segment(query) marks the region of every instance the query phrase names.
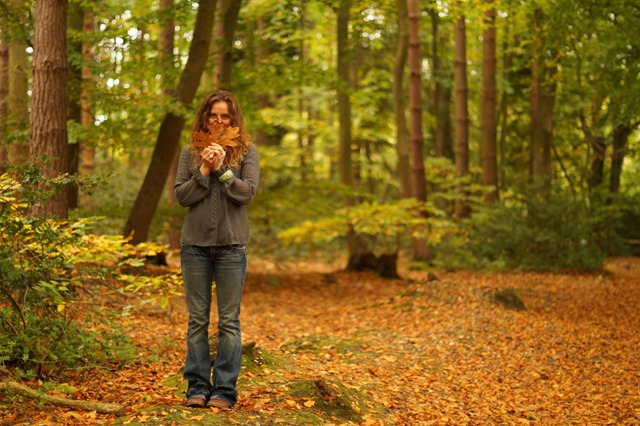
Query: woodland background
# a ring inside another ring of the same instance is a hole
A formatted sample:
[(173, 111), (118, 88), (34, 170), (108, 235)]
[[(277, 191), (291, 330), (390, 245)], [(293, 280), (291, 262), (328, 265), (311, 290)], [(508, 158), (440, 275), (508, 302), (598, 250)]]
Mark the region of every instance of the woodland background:
[[(338, 260), (348, 270), (372, 269), (383, 277), (399, 278), (399, 269), (429, 272), (462, 270), (603, 273), (607, 257), (640, 254), (640, 138), (640, 35), (633, 31), (640, 23), (640, 8), (634, 1), (568, 0), (496, 1), (358, 0), (242, 1), (137, 0), (117, 1), (1, 0), (0, 5), (0, 331), (0, 367), (13, 378), (54, 378), (67, 369), (131, 359), (130, 342), (117, 328), (100, 326), (86, 301), (104, 291), (140, 295), (166, 309), (181, 292), (176, 255), (183, 208), (176, 204), (172, 189), (178, 150), (189, 142), (191, 121), (201, 99), (217, 87), (235, 93), (261, 157), (262, 177), (258, 194), (249, 209), (252, 226), (251, 256), (276, 263)], [(161, 272), (148, 270), (150, 263), (170, 266)]]

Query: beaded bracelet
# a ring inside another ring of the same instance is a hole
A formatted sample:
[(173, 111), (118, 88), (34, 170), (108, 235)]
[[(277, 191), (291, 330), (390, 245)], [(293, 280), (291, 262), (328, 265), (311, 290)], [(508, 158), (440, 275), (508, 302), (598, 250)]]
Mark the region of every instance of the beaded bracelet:
[(233, 171), (231, 169), (227, 169), (222, 175), (218, 177), (218, 180), (222, 183), (224, 183), (228, 181), (232, 178), (234, 177)]

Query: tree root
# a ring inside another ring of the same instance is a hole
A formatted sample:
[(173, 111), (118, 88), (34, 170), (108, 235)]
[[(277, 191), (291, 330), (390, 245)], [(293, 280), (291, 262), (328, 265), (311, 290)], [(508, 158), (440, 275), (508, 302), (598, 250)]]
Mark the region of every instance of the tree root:
[(23, 396), (34, 399), (41, 400), (47, 403), (68, 408), (79, 409), (87, 411), (95, 411), (102, 414), (113, 414), (117, 416), (124, 416), (126, 412), (126, 407), (90, 401), (75, 400), (49, 395), (35, 390), (12, 380), (9, 380), (0, 382), (0, 392), (11, 390)]

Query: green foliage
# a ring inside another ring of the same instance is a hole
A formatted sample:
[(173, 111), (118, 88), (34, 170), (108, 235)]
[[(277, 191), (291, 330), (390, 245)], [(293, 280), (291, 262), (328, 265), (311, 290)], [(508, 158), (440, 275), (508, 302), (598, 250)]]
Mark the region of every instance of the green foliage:
[(445, 236), (457, 229), (452, 221), (445, 216), (442, 211), (429, 204), (422, 203), (414, 199), (403, 199), (390, 203), (365, 202), (353, 207), (334, 210), (331, 215), (315, 220), (307, 220), (300, 224), (280, 232), (278, 236), (285, 243), (301, 245), (307, 244), (316, 245), (322, 245), (339, 238), (345, 238), (351, 231), (367, 237), (369, 245), (373, 250), (388, 253), (398, 252), (400, 239), (404, 235), (410, 235), (417, 238), (424, 238), (431, 243), (437, 243)]
[(618, 214), (614, 208), (598, 205), (591, 205), (557, 189), (531, 188), (523, 192), (506, 195), (498, 205), (478, 208), (469, 220), (462, 225), (464, 232), (444, 241), (438, 248), (436, 263), (447, 268), (485, 268), (559, 271), (563, 270), (592, 271), (601, 269), (607, 253), (607, 247), (616, 236), (612, 229)]
[(629, 255), (640, 256), (640, 192), (636, 192), (635, 194), (631, 193), (617, 200), (621, 205), (620, 212), (621, 216), (616, 225), (616, 232), (622, 239), (622, 245), (612, 252), (613, 254), (622, 255)]
[[(164, 248), (151, 244), (132, 246), (122, 237), (97, 236), (87, 233), (93, 220), (82, 219), (72, 223), (39, 217), (27, 212), (32, 203), (48, 194), (31, 190), (29, 182), (52, 184), (32, 171), (22, 177), (22, 185), (5, 173), (0, 178), (0, 363), (7, 363), (38, 374), (51, 373), (63, 368), (76, 368), (97, 363), (127, 362), (133, 355), (132, 344), (115, 321), (102, 312), (94, 321), (82, 302), (87, 290), (86, 283), (90, 281), (99, 282), (110, 276), (115, 280), (123, 278), (121, 267), (138, 267), (146, 256), (154, 255)], [(170, 285), (162, 287), (163, 298), (148, 289), (158, 288), (157, 279), (148, 279), (138, 276), (127, 276), (127, 281), (132, 288), (125, 286), (123, 291), (145, 291), (151, 295), (149, 299), (166, 306), (168, 298), (178, 293), (176, 289), (181, 283), (177, 276), (167, 280)]]

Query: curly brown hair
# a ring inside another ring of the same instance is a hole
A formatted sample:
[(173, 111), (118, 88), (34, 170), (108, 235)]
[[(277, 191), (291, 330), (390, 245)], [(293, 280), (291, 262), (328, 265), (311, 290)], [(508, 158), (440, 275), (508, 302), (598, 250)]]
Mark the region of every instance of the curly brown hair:
[[(249, 147), (250, 139), (245, 127), (242, 112), (233, 94), (224, 90), (216, 90), (208, 95), (203, 101), (197, 112), (192, 125), (192, 134), (198, 131), (208, 132), (208, 120), (211, 109), (214, 104), (218, 102), (225, 102), (228, 106), (231, 119), (231, 127), (238, 127), (240, 132), (239, 137), (235, 140), (240, 144), (237, 146), (227, 146), (225, 149), (227, 154), (224, 161), (229, 167), (235, 167), (241, 162)], [(201, 162), (200, 155), (202, 148), (197, 148), (191, 145), (191, 151), (194, 155), (199, 163)]]

